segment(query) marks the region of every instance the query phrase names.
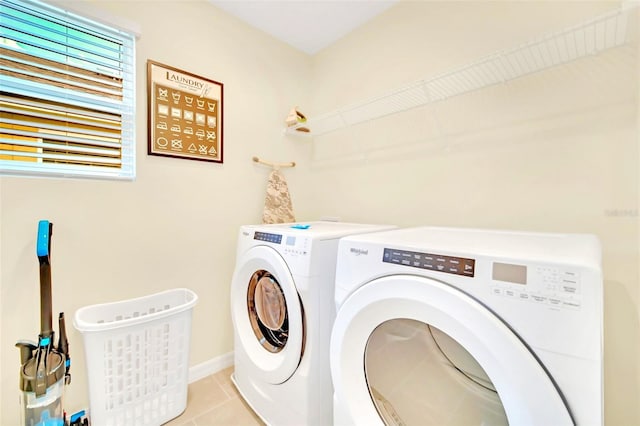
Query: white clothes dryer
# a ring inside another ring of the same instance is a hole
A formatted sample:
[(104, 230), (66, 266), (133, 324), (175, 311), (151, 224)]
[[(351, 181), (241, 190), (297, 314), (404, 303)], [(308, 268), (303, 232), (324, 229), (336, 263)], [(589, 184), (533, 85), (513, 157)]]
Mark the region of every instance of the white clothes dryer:
[(603, 421), (602, 328), (602, 288), (601, 251), (598, 239), (590, 235), (569, 235), (423, 227), (343, 238), (340, 242), (336, 275), (336, 295), (337, 314), (332, 333), (330, 362), (334, 389), (334, 420), (336, 425), (447, 425), (468, 424), (555, 425), (601, 425)]
[(333, 394), (329, 366), (329, 342), (335, 312), (334, 295), (335, 266), (339, 238), (354, 234), (387, 230), (393, 226), (330, 222), (242, 226), (239, 234), (236, 264), (231, 286), (231, 314), (234, 327), (234, 355), (235, 367), (232, 379), (243, 398), (266, 423), (274, 425), (327, 425), (332, 423), (332, 400)]

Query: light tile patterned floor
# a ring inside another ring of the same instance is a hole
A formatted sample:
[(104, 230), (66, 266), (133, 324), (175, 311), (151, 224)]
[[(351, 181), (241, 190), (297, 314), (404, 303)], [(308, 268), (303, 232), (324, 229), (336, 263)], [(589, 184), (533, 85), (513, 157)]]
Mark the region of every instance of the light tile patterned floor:
[(165, 424), (165, 426), (260, 426), (265, 425), (244, 401), (231, 381), (230, 376), (233, 371), (233, 366), (189, 385), (187, 407), (184, 413), (180, 416)]

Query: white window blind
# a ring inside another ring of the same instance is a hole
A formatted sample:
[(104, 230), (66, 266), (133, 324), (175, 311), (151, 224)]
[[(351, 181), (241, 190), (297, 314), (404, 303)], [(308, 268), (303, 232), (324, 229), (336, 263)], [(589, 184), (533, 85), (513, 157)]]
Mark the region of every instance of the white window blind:
[(133, 35), (114, 29), (40, 2), (28, 0), (0, 0), (0, 175), (87, 177), (113, 179), (133, 179), (135, 175), (135, 117), (134, 104), (135, 60)]

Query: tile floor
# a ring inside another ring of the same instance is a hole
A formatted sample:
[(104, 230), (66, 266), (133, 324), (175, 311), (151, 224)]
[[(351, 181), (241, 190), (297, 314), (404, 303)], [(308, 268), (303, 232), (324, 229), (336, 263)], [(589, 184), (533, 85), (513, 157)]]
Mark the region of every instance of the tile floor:
[(182, 415), (165, 424), (164, 426), (258, 426), (265, 425), (244, 401), (231, 381), (230, 376), (233, 371), (233, 366), (190, 384), (188, 388), (188, 396), (187, 407)]

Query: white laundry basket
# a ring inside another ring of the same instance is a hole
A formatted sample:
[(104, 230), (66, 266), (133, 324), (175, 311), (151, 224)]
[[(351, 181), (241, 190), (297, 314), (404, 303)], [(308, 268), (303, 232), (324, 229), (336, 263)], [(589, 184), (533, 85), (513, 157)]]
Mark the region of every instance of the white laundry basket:
[(74, 325), (83, 335), (88, 378), (91, 422), (96, 426), (145, 425), (160, 425), (181, 414), (186, 409), (192, 309), (197, 301), (197, 295), (189, 289), (174, 289), (139, 298), (84, 307), (75, 312)]

